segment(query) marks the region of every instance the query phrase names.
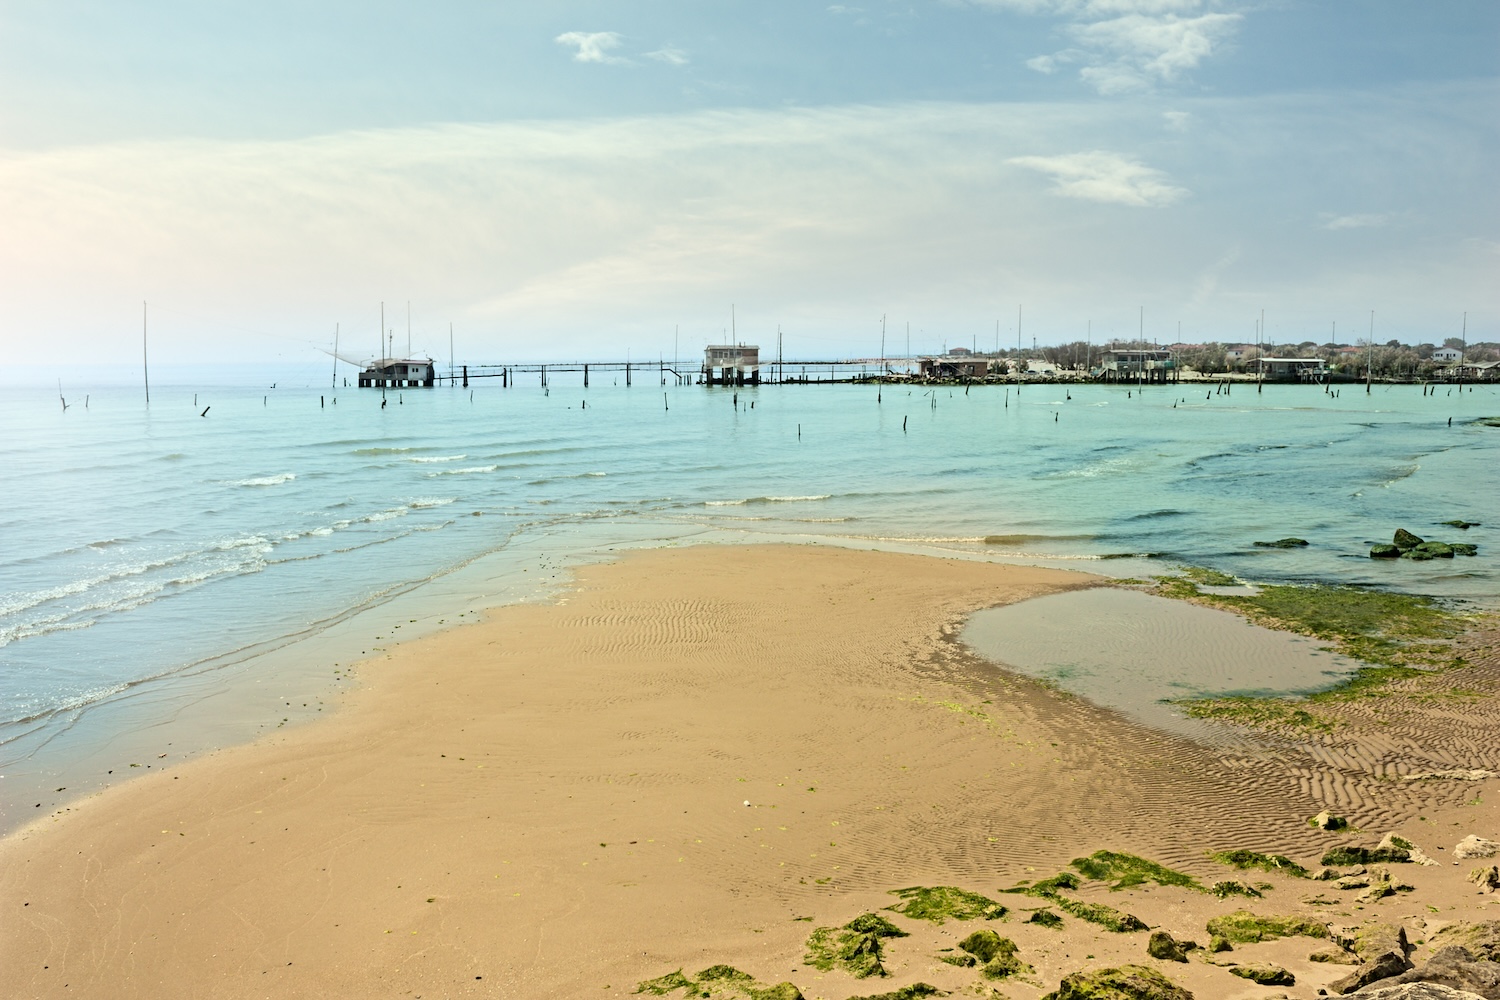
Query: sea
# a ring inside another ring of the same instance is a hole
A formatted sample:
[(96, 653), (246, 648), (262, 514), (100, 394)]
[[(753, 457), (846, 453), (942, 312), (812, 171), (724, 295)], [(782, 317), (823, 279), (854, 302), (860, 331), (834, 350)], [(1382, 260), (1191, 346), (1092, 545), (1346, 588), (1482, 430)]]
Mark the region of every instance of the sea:
[[(1500, 607), (1500, 432), (1479, 418), (1500, 416), (1500, 387), (1254, 384), (942, 386), (813, 383), (708, 388), (642, 365), (631, 376), (596, 370), (587, 389), (576, 371), (422, 389), (357, 389), (304, 369), (208, 367), (155, 372), (148, 405), (143, 386), (118, 375), (72, 385), (10, 384), (0, 392), (0, 464), (6, 484), (0, 531), (0, 827), (10, 829), (123, 777), (305, 721), (328, 708), (354, 663), (394, 640), (471, 620), (493, 605), (553, 598), (569, 585), (569, 567), (637, 547), (775, 541), (840, 545), (1065, 567), (1142, 580), (1187, 565), (1213, 567), (1250, 583), (1335, 582), (1437, 596), (1474, 609)], [(1478, 544), (1479, 556), (1427, 562), (1370, 560), (1368, 549), (1397, 530)], [(1307, 547), (1258, 547), (1292, 535)]]

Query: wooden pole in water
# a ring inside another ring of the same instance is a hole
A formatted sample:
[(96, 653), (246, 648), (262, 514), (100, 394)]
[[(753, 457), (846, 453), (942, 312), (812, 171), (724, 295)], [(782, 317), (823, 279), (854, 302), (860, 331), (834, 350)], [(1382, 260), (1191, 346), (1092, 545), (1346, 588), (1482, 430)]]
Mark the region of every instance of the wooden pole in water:
[(1371, 387), (1373, 363), (1373, 329), (1374, 311), (1372, 308), (1370, 316), (1369, 338), (1367, 342), (1367, 381), (1366, 385), (1367, 395), (1371, 393)]
[(149, 392), (149, 374), (147, 348), (147, 303), (143, 300), (143, 375), (145, 391), (145, 400), (148, 406), (150, 401)]

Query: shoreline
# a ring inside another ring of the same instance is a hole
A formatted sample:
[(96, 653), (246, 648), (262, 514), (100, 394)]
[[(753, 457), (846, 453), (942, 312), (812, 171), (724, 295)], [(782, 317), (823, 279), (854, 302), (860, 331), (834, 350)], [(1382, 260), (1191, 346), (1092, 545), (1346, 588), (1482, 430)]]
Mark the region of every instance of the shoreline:
[(730, 961), (766, 980), (795, 979), (810, 997), (867, 994), (856, 981), (802, 967), (803, 915), (837, 925), (900, 885), (944, 883), (985, 891), (1048, 874), (1099, 848), (1132, 851), (1207, 877), (1203, 843), (1307, 856), (1324, 837), (1304, 823), (1317, 803), (1352, 790), (1365, 821), (1419, 807), (1428, 818), (1462, 809), (1441, 779), (1386, 794), (1379, 781), (1319, 787), (1278, 774), (1273, 745), (1226, 755), (1142, 727), (967, 655), (952, 639), (968, 612), (1011, 600), (1098, 585), (1099, 579), (1064, 571), (819, 546), (764, 545), (645, 550), (577, 570), (578, 584), (552, 602), (494, 608), (479, 624), (406, 642), (360, 664), (361, 683), (324, 719), (98, 793), (75, 809), (0, 840), (3, 895), (27, 904), (7, 911), (0, 946), (32, 994), (148, 995), (167, 987), (217, 995), (365, 995), (398, 987), (460, 995), (622, 995), (671, 969)]

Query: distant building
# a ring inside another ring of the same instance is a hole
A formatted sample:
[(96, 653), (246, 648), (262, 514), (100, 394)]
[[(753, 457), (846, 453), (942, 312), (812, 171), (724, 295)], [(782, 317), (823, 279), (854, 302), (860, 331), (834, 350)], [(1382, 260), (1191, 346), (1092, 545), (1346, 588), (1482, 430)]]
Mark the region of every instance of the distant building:
[(758, 345), (710, 345), (705, 348), (703, 370), (706, 385), (731, 385), (758, 384), (760, 380), (759, 372)]
[(1327, 363), (1323, 358), (1264, 358), (1260, 360), (1259, 365), (1265, 379), (1273, 381), (1318, 381), (1327, 376)]
[(983, 379), (989, 373), (989, 360), (967, 356), (970, 352), (964, 351), (964, 356), (956, 356), (956, 352), (949, 355), (919, 358), (919, 375), (924, 378), (940, 378)]
[(1102, 353), (1100, 374), (1104, 381), (1127, 381), (1166, 382), (1177, 378), (1176, 364), (1172, 351), (1165, 349), (1152, 349), (1118, 348), (1106, 350)]
[(1433, 361), (1441, 363), (1449, 363), (1461, 361), (1463, 358), (1463, 354), (1460, 350), (1448, 347), (1444, 347), (1433, 350), (1431, 357)]
[(435, 383), (435, 368), (432, 359), (379, 359), (370, 361), (358, 377), (358, 386), (365, 387), (401, 388), (410, 387), (432, 387)]

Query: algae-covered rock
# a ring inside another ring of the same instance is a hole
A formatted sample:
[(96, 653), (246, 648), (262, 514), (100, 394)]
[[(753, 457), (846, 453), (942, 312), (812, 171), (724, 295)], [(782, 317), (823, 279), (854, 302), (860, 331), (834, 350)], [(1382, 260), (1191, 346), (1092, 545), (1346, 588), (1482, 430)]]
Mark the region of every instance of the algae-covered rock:
[(1402, 555), (1401, 550), (1396, 546), (1392, 544), (1377, 543), (1371, 546), (1369, 553), (1369, 557), (1373, 559), (1397, 559)]
[(1410, 849), (1391, 846), (1371, 848), (1349, 845), (1342, 845), (1330, 849), (1324, 854), (1319, 864), (1326, 866), (1336, 866), (1343, 867), (1376, 863), (1405, 863), (1411, 861)]
[(1354, 954), (1362, 961), (1368, 962), (1387, 952), (1395, 952), (1405, 957), (1411, 950), (1404, 926), (1383, 922), (1373, 922), (1350, 927), (1330, 927), (1330, 937), (1338, 945)]
[[(1115, 932), (1129, 932), (1147, 929), (1147, 925), (1137, 917), (1104, 904), (1088, 903), (1061, 895), (1062, 890), (1076, 890), (1080, 884), (1079, 877), (1067, 871), (1029, 885), (1023, 884), (1003, 891), (1011, 893), (1020, 893), (1045, 899), (1065, 912), (1084, 920), (1095, 923)], [(1079, 859), (1075, 864), (1096, 859), (1100, 856), (1096, 854), (1093, 859)]]
[(1449, 543), (1450, 548), (1454, 551), (1455, 555), (1460, 555), (1468, 557), (1472, 557), (1477, 556), (1478, 548), (1477, 544), (1467, 543)]
[(940, 925), (950, 918), (963, 921), (979, 919), (992, 920), (1001, 918), (1008, 912), (1006, 907), (987, 897), (957, 887), (945, 886), (923, 887), (919, 886), (890, 891), (903, 901), (888, 908), (910, 918), (926, 920)]
[(1473, 923), (1463, 922), (1446, 926), (1434, 934), (1430, 943), (1436, 948), (1458, 945), (1465, 948), (1476, 956), (1492, 961), (1500, 962), (1500, 919)]
[(1288, 549), (1308, 546), (1309, 542), (1303, 539), (1294, 537), (1287, 537), (1272, 541), (1256, 541), (1252, 543), (1255, 547)]
[(1348, 826), (1347, 820), (1333, 814), (1329, 810), (1324, 810), (1315, 816), (1309, 819), (1309, 824), (1322, 830), (1333, 831), (1344, 829)]
[(747, 1000), (804, 1000), (802, 993), (793, 983), (785, 982), (769, 986), (761, 984), (754, 977), (731, 966), (720, 964), (702, 970), (693, 978), (686, 977), (680, 969), (661, 977), (639, 983), (634, 993), (667, 996), (680, 991), (691, 997), (732, 997)]
[(1441, 522), (1443, 525), (1457, 528), (1461, 530), (1466, 530), (1472, 527), (1480, 526), (1480, 522), (1471, 522), (1459, 519)]
[(1221, 934), (1211, 934), (1208, 949), (1210, 953), (1217, 954), (1232, 951), (1233, 947), (1229, 939)]
[(1424, 540), (1420, 537), (1404, 529), (1397, 529), (1393, 538), (1393, 544), (1403, 552), (1413, 549), (1422, 544)]
[(948, 993), (926, 983), (918, 982), (894, 991), (879, 994), (851, 997), (850, 1000), (921, 1000), (928, 997), (949, 995)]
[(1026, 922), (1054, 929), (1063, 927), (1063, 918), (1049, 909), (1044, 908), (1033, 912)]
[(1237, 965), (1229, 968), (1230, 973), (1241, 978), (1247, 979), (1260, 985), (1274, 986), (1279, 985), (1295, 985), (1295, 978), (1293, 974), (1281, 966), (1269, 963), (1257, 963), (1249, 965)]
[(1245, 882), (1238, 880), (1223, 880), (1212, 884), (1209, 889), (1210, 893), (1221, 899), (1234, 895), (1256, 898), (1264, 896), (1261, 891)]
[(1188, 962), (1187, 953), (1198, 948), (1197, 943), (1190, 941), (1179, 941), (1166, 931), (1158, 929), (1152, 932), (1147, 947), (1147, 952), (1150, 957), (1165, 961)]
[(1455, 553), (1452, 547), (1445, 543), (1437, 541), (1427, 541), (1403, 553), (1403, 558), (1419, 559), (1424, 556), (1428, 558), (1453, 558)]
[(1086, 858), (1073, 859), (1069, 865), (1091, 880), (1111, 882), (1111, 890), (1119, 890), (1150, 882), (1165, 886), (1176, 886), (1202, 891), (1203, 886), (1187, 874), (1171, 869), (1151, 860), (1128, 854), (1101, 850)]
[(1360, 959), (1352, 953), (1337, 947), (1328, 947), (1313, 952), (1308, 955), (1308, 961), (1316, 963), (1343, 965), (1360, 965)]
[(1500, 963), (1477, 957), (1464, 947), (1451, 945), (1438, 948), (1421, 968), (1404, 972), (1393, 980), (1393, 984), (1421, 982), (1439, 984), (1472, 992), (1489, 1000), (1500, 998)]
[(1144, 966), (1127, 965), (1121, 967), (1069, 974), (1062, 979), (1057, 990), (1046, 995), (1042, 1000), (1194, 1000), (1194, 995), (1155, 970)]
[(1373, 983), (1399, 975), (1410, 969), (1411, 965), (1404, 955), (1394, 952), (1385, 952), (1364, 963), (1352, 973), (1333, 982), (1328, 987), (1331, 992), (1340, 995), (1353, 992)]
[(697, 989), (696, 982), (686, 977), (680, 969), (666, 975), (638, 983), (634, 993), (664, 996), (681, 989), (696, 993)]
[(1013, 955), (1017, 947), (1009, 939), (1003, 938), (995, 931), (987, 928), (981, 928), (960, 941), (958, 947), (983, 962), (988, 962), (999, 954), (1007, 952)]
[(1279, 872), (1299, 878), (1307, 878), (1309, 874), (1308, 870), (1282, 855), (1261, 853), (1243, 849), (1216, 852), (1210, 855), (1213, 860), (1242, 870), (1254, 868), (1270, 872)]
[(807, 941), (804, 962), (822, 971), (828, 971), (836, 967), (841, 968), (857, 978), (888, 975), (883, 965), (883, 939), (909, 936), (884, 918), (872, 913), (866, 913), (839, 928), (829, 927), (817, 927)]
[(1206, 924), (1209, 933), (1235, 943), (1249, 943), (1272, 940), (1283, 937), (1303, 936), (1326, 939), (1329, 935), (1327, 924), (1293, 915), (1277, 916), (1261, 916), (1245, 910), (1238, 910), (1233, 913), (1213, 918)]

